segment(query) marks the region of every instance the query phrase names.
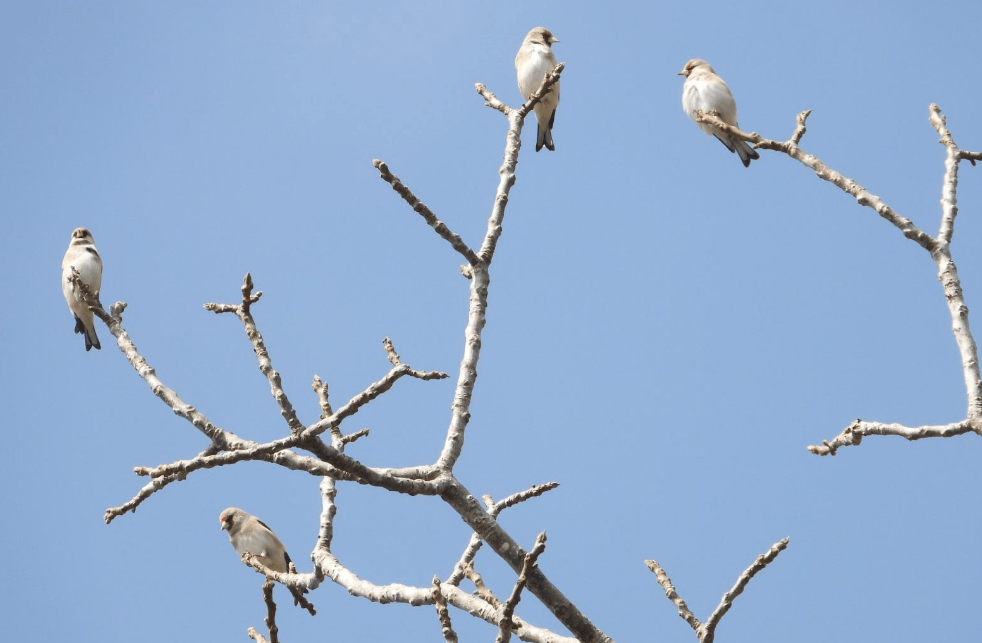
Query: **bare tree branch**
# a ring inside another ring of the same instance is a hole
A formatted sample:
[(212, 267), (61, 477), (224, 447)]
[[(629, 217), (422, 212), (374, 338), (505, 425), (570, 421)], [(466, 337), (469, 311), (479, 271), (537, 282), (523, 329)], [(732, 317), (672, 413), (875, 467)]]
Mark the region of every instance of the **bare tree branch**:
[(257, 643), (271, 643), (263, 636), (254, 628), (250, 626), (247, 630), (247, 635)]
[[(343, 444), (349, 444), (356, 441), (361, 438), (369, 435), (370, 431), (368, 428), (362, 428), (350, 434), (342, 436), (342, 440)], [(421, 477), (418, 475), (406, 475), (400, 477)]]
[[(285, 573), (275, 571), (264, 565), (255, 554), (246, 553), (241, 556), (243, 562), (270, 580), (276, 581), (293, 590), (316, 589), (324, 577), (316, 572), (311, 573), (296, 573), (295, 568), (291, 565), (291, 572)], [(294, 602), (314, 616), (316, 612), (314, 607), (299, 591), (294, 593)]]
[(705, 633), (702, 639), (703, 643), (712, 643), (716, 627), (721, 619), (729, 610), (732, 606), (733, 600), (742, 593), (752, 578), (774, 560), (788, 545), (790, 537), (786, 537), (780, 541), (776, 543), (766, 552), (758, 556), (754, 562), (740, 575), (732, 588), (723, 595), (720, 603), (706, 621), (703, 627)]
[(809, 110), (798, 115), (796, 128), (792, 138), (785, 142), (770, 140), (753, 133), (747, 133), (726, 123), (713, 114), (697, 111), (696, 121), (713, 125), (741, 139), (754, 144), (755, 148), (782, 152), (813, 170), (819, 178), (832, 183), (848, 194), (854, 197), (859, 205), (869, 207), (900, 230), (907, 237), (931, 252), (936, 242), (931, 236), (921, 230), (908, 219), (900, 215), (878, 197), (856, 182), (824, 164), (820, 159), (802, 150), (798, 144), (805, 131), (805, 121), (810, 113)]
[[(314, 563), (314, 574), (319, 578), (327, 577), (347, 590), (350, 594), (381, 603), (400, 602), (413, 605), (434, 604), (438, 600), (433, 593), (433, 588), (418, 588), (400, 584), (377, 585), (361, 579), (343, 565), (331, 551), (334, 521), (337, 511), (335, 500), (337, 491), (334, 478), (325, 475), (320, 482), (322, 506), (317, 544), (312, 555)], [(450, 604), (495, 625), (500, 621), (500, 603), (470, 596), (449, 585), (441, 584), (441, 595)], [(552, 641), (562, 643), (570, 643), (570, 639), (559, 637), (548, 631), (530, 625), (516, 618), (520, 638), (537, 643)], [(543, 493), (534, 488), (522, 493), (529, 497)]]
[[(291, 436), (238, 451), (229, 451), (210, 456), (181, 461), (151, 469), (136, 467), (137, 474), (164, 477), (177, 473), (183, 476), (197, 470), (229, 465), (244, 461), (265, 461), (318, 476), (329, 476), (375, 486), (410, 495), (439, 495), (443, 483), (431, 482), (430, 478), (437, 477), (422, 475), (416, 478), (394, 475), (392, 470), (370, 468), (329, 445), (323, 445), (325, 456), (331, 462), (323, 462), (314, 458), (298, 456), (285, 448), (304, 442), (301, 437)], [(428, 472), (427, 468), (417, 468), (410, 471)]]
[[(104, 515), (104, 519), (107, 524), (111, 523), (113, 519), (129, 511), (134, 512), (140, 504), (154, 493), (162, 489), (172, 482), (182, 480), (186, 477), (182, 471), (168, 475), (155, 478), (148, 483), (129, 501), (117, 507), (107, 509)], [(213, 444), (196, 456), (201, 459), (212, 455), (217, 451), (217, 447)], [(136, 475), (147, 475), (142, 467), (135, 467)]]
[[(526, 553), (519, 545), (458, 481), (445, 485), (440, 495), (495, 553), (517, 573), (521, 572)], [(527, 587), (581, 643), (603, 643), (611, 640), (590, 621), (545, 575), (536, 565), (528, 574)]]
[[(946, 120), (936, 103), (930, 106), (930, 120), (946, 149), (945, 173), (942, 190), (942, 219), (938, 240), (941, 247), (932, 255), (936, 262), (952, 322), (952, 330), (961, 355), (964, 377), (968, 394), (968, 406), (967, 419), (971, 421), (974, 430), (982, 436), (982, 376), (979, 364), (977, 347), (969, 326), (968, 313), (956, 267), (951, 255), (950, 245), (957, 213), (957, 184), (958, 162), (965, 157), (954, 141), (946, 125)], [(969, 159), (975, 158), (971, 152)]]
[(542, 531), (539, 535), (532, 550), (525, 556), (521, 571), (512, 591), (503, 608), (496, 643), (509, 643), (514, 625), (513, 618), (515, 609), (520, 601), (522, 591), (526, 585), (528, 577), (538, 558), (545, 549), (546, 532)]
[(498, 99), (494, 93), (490, 92), (483, 83), (475, 83), (475, 89), (486, 101), (486, 106), (499, 111), (508, 116), (514, 113), (519, 114), (523, 119), (534, 107), (552, 88), (557, 83), (566, 63), (561, 62), (552, 71), (546, 74), (536, 91), (529, 97), (528, 101), (518, 109), (510, 107)]
[(646, 564), (655, 575), (658, 582), (664, 590), (667, 596), (678, 608), (679, 616), (689, 624), (695, 632), (700, 643), (712, 643), (715, 635), (715, 630), (721, 619), (732, 606), (733, 600), (743, 592), (746, 586), (755, 575), (761, 571), (779, 555), (788, 546), (789, 538), (785, 538), (775, 544), (766, 552), (757, 557), (754, 563), (741, 574), (732, 588), (724, 594), (719, 604), (705, 623), (701, 623), (677, 592), (666, 572), (655, 560), (645, 560)]
[(273, 599), (273, 592), (274, 582), (268, 579), (263, 585), (263, 597), (267, 607), (267, 614), (265, 621), (269, 634), (269, 643), (278, 643), (278, 628), (275, 622), (276, 605)]
[(441, 584), (438, 576), (434, 575), (433, 580), (433, 588), (432, 592), (435, 606), (444, 639), (447, 643), (457, 643), (458, 637), (452, 626), (446, 599), (441, 592)]
[(488, 90), (486, 86), (481, 83), (475, 83), (475, 89), (480, 95), (485, 98), (485, 104), (486, 106), (499, 111), (508, 116), (510, 115), (513, 109), (504, 103), (493, 93)]
[(83, 300), (89, 307), (107, 326), (110, 332), (117, 340), (117, 344), (139, 376), (147, 383), (153, 393), (159, 398), (179, 416), (187, 420), (221, 449), (231, 449), (240, 448), (249, 444), (231, 432), (217, 427), (191, 405), (183, 401), (176, 392), (164, 385), (157, 376), (155, 371), (140, 354), (122, 325), (122, 314), (128, 304), (124, 302), (117, 302), (110, 307), (111, 314), (106, 312), (98, 300), (98, 294), (91, 293), (78, 276), (77, 271), (70, 277), (76, 289), (78, 298)]
[(329, 400), (329, 387), (327, 382), (322, 381), (320, 377), (315, 374), (313, 378), (312, 388), (318, 396), (318, 400), (321, 411), (320, 419), (324, 419), (330, 416), (334, 413)]
[(939, 241), (946, 244), (950, 244), (953, 234), (955, 218), (957, 214), (957, 185), (958, 163), (961, 159), (959, 150), (946, 126), (946, 119), (940, 112), (940, 108), (933, 103), (930, 107), (930, 122), (941, 138), (939, 142), (946, 147), (945, 171), (942, 188), (942, 196), (941, 200), (942, 212), (941, 224), (938, 236)]
[(280, 374), (273, 368), (271, 359), (267, 350), (261, 334), (258, 330), (251, 312), (251, 304), (258, 301), (262, 294), (261, 291), (252, 296), (253, 284), (251, 274), (247, 273), (243, 279), (241, 304), (233, 305), (210, 303), (204, 304), (204, 308), (218, 314), (226, 312), (233, 312), (243, 324), (246, 334), (253, 346), (254, 352), (259, 362), (259, 369), (268, 379), (273, 397), (280, 409), (281, 414), (293, 434), (299, 433), (304, 428), (283, 388)]
[(831, 441), (825, 441), (820, 445), (811, 445), (807, 447), (810, 452), (820, 456), (835, 455), (839, 447), (859, 445), (863, 437), (867, 435), (884, 435), (899, 436), (911, 441), (926, 438), (942, 438), (951, 437), (974, 431), (970, 420), (965, 420), (947, 425), (910, 427), (895, 423), (891, 424), (856, 419)]
[[(559, 482), (548, 482), (541, 485), (534, 485), (528, 489), (511, 495), (496, 503), (486, 494), (483, 499), (490, 515), (495, 518), (505, 509), (530, 499), (541, 495), (559, 486)], [(472, 562), (483, 544), (480, 538), (476, 533), (471, 536), (469, 543), (460, 559), (455, 565), (454, 569), (448, 578), (446, 582), (453, 585), (458, 585), (469, 569), (473, 571)]]
[[(276, 572), (262, 565), (253, 554), (244, 554), (242, 560), (272, 581), (280, 582), (293, 590), (316, 588), (325, 577), (348, 590), (350, 594), (381, 603), (398, 602), (413, 605), (436, 604), (446, 640), (456, 639), (448, 617), (450, 605), (498, 627), (502, 641), (512, 634), (532, 643), (570, 643), (574, 640), (531, 625), (513, 614), (525, 586), (582, 643), (603, 643), (610, 641), (546, 576), (535, 561), (544, 547), (544, 532), (531, 552), (526, 553), (496, 520), (501, 511), (556, 487), (556, 482), (534, 487), (495, 503), (489, 498), (485, 508), (452, 473), (463, 446), (480, 355), (482, 331), (486, 322), (491, 265), (515, 175), (523, 121), (537, 101), (554, 88), (565, 65), (560, 64), (546, 76), (535, 94), (519, 109), (506, 106), (480, 84), (477, 89), (490, 105), (507, 116), (509, 125), (496, 193), (480, 250), (475, 252), (395, 177), (381, 161), (374, 162), (382, 179), (387, 181), (435, 231), (468, 261), (462, 272), (470, 279), (467, 321), (464, 332), (464, 347), (444, 443), (435, 464), (392, 468), (372, 468), (344, 453), (346, 445), (369, 433), (366, 428), (344, 435), (341, 424), (406, 376), (426, 380), (448, 377), (439, 371), (419, 371), (404, 363), (388, 337), (382, 343), (392, 369), (336, 410), (330, 405), (328, 384), (315, 375), (312, 384), (321, 414), (315, 423), (304, 426), (291, 403), (251, 313), (251, 305), (259, 300), (249, 273), (244, 277), (240, 304), (206, 304), (206, 309), (219, 313), (233, 313), (240, 319), (290, 433), (267, 443), (251, 442), (217, 427), (161, 384), (121, 327), (123, 304), (115, 305), (111, 317), (97, 306), (123, 352), (157, 395), (211, 439), (211, 445), (193, 458), (155, 467), (136, 467), (135, 472), (152, 478), (138, 496), (122, 507), (107, 511), (107, 519), (133, 509), (155, 491), (195, 471), (250, 460), (262, 461), (319, 476), (322, 505), (317, 541), (311, 556), (315, 567), (312, 573)], [(410, 495), (439, 495), (475, 533), (447, 583), (435, 579), (433, 587), (416, 587), (399, 583), (377, 584), (361, 579), (331, 552), (336, 514), (337, 481), (356, 482)], [(471, 562), (483, 542), (518, 573), (518, 581), (508, 601), (503, 606), (484, 585)], [(466, 574), (480, 590), (475, 597), (456, 586)], [(302, 596), (296, 600), (313, 614), (315, 609)], [(270, 610), (270, 639), (278, 639)], [(797, 138), (804, 134), (804, 118), (800, 119)], [(300, 456), (293, 449), (307, 450), (313, 456)], [(252, 629), (249, 634), (258, 640), (266, 640)], [(739, 584), (731, 594), (737, 595), (743, 586)]]
[[(372, 470), (352, 459), (344, 457), (338, 448), (322, 444), (317, 435), (329, 427), (338, 427), (343, 420), (386, 391), (401, 377), (407, 375), (421, 379), (441, 379), (447, 377), (443, 373), (418, 371), (399, 361), (390, 341), (386, 338), (387, 351), (395, 355), (396, 363), (386, 376), (351, 400), (335, 413), (306, 429), (293, 430), (299, 422), (285, 394), (273, 395), (286, 404), (281, 406), (291, 428), (291, 436), (263, 444), (239, 440), (237, 449), (222, 452), (218, 449), (210, 449), (190, 460), (184, 460), (150, 469), (145, 467), (134, 468), (138, 475), (148, 475), (161, 480), (146, 486), (135, 499), (124, 505), (106, 512), (108, 520), (136, 506), (153, 492), (176, 480), (182, 480), (193, 471), (249, 460), (262, 460), (318, 475), (330, 475), (338, 479), (353, 480), (385, 487), (414, 495), (419, 493), (436, 494), (439, 489), (415, 484), (406, 476), (413, 473), (430, 480), (435, 476), (429, 469), (419, 467), (403, 471), (398, 476), (387, 470)], [(209, 309), (220, 308), (243, 316), (245, 325), (252, 328), (250, 335), (254, 340), (254, 347), (274, 390), (282, 393), (279, 376), (274, 368), (246, 304), (258, 300), (258, 295), (251, 296), (252, 278), (247, 274), (243, 288), (243, 305), (208, 305)], [(307, 448), (316, 454), (321, 461), (296, 455), (287, 449), (297, 446)], [(340, 470), (325, 463), (337, 458), (344, 467)], [(365, 432), (358, 432), (349, 441), (362, 436)]]
[[(139, 376), (147, 383), (153, 393), (172, 409), (174, 413), (188, 421), (211, 440), (212, 444), (194, 458), (205, 461), (224, 451), (246, 450), (261, 446), (254, 442), (240, 438), (232, 432), (218, 427), (193, 406), (185, 402), (158, 378), (156, 372), (140, 353), (123, 326), (122, 314), (126, 307), (125, 302), (115, 302), (107, 313), (98, 300), (97, 294), (90, 293), (81, 280), (74, 277), (79, 295), (89, 306), (93, 313), (103, 321), (117, 340), (117, 344)], [(107, 523), (127, 512), (134, 512), (143, 501), (172, 482), (183, 480), (187, 472), (182, 467), (178, 467), (146, 485), (129, 501), (120, 506), (107, 509), (104, 518)], [(297, 460), (300, 456), (285, 450), (276, 455), (282, 465), (299, 470), (306, 469), (305, 463)], [(137, 467), (137, 474), (145, 474), (145, 468)]]
[(517, 110), (504, 105), (481, 83), (475, 85), (477, 92), (485, 98), (488, 106), (501, 111), (508, 117), (509, 125), (503, 162), (499, 170), (500, 179), (488, 225), (488, 231), (478, 254), (485, 264), (490, 265), (497, 242), (502, 232), (502, 224), (510, 190), (515, 181), (515, 170), (518, 160), (518, 152), (521, 146), (520, 136), (525, 117), (545, 94), (555, 85), (565, 67), (565, 63), (559, 63), (553, 71), (546, 75), (538, 89), (522, 107)]
[(794, 134), (787, 142), (769, 140), (754, 133), (747, 133), (727, 124), (713, 114), (698, 112), (696, 120), (714, 125), (743, 140), (753, 143), (754, 147), (782, 152), (813, 170), (821, 178), (832, 183), (855, 198), (860, 205), (869, 207), (900, 230), (907, 237), (929, 252), (937, 267), (952, 324), (952, 331), (960, 354), (967, 397), (966, 420), (944, 425), (917, 427), (857, 420), (831, 441), (807, 447), (811, 452), (820, 455), (834, 455), (839, 447), (859, 444), (863, 435), (898, 435), (911, 440), (932, 437), (948, 437), (972, 431), (982, 436), (982, 385), (977, 346), (970, 329), (968, 309), (951, 251), (951, 244), (957, 212), (957, 181), (959, 160), (974, 161), (982, 157), (980, 153), (962, 151), (955, 143), (939, 107), (933, 103), (930, 107), (929, 121), (940, 136), (940, 143), (946, 148), (945, 171), (942, 183), (941, 220), (938, 236), (933, 238), (855, 181), (828, 167), (816, 157), (803, 151), (798, 145), (805, 131), (805, 124), (809, 111), (799, 113)]
[[(467, 324), (465, 328), (465, 346), (452, 405), (452, 416), (445, 443), (436, 465), (442, 471), (450, 472), (460, 455), (464, 440), (465, 430), (470, 418), (469, 407), (477, 375), (476, 368), (480, 355), (482, 329), (486, 322), (487, 299), (490, 282), (489, 270), (496, 244), (502, 232), (502, 224), (510, 190), (515, 181), (515, 169), (521, 144), (520, 136), (525, 114), (520, 114), (510, 108), (500, 110), (507, 115), (509, 124), (503, 161), (499, 173), (499, 182), (483, 243), (479, 252), (480, 261), (471, 263), (467, 272), (470, 276), (470, 293)], [(544, 92), (557, 81), (564, 65), (560, 64), (543, 82), (538, 93)], [(477, 84), (478, 92), (486, 97), (493, 96), (483, 85)]]
[[(317, 549), (314, 555), (316, 564), (323, 572), (325, 576), (346, 590), (349, 594), (383, 604), (396, 602), (416, 606), (433, 605), (432, 587), (415, 587), (399, 583), (392, 583), (381, 585), (362, 579), (349, 569), (340, 563), (333, 553)], [(500, 610), (479, 597), (471, 595), (453, 586), (442, 583), (441, 589), (449, 604), (496, 627), (500, 619)], [(515, 617), (515, 622), (518, 628), (516, 633), (522, 640), (534, 643), (576, 643), (576, 639), (559, 636), (550, 631), (530, 625), (522, 619)]]
[(526, 117), (541, 100), (545, 96), (550, 92), (558, 81), (565, 67), (565, 62), (559, 62), (554, 69), (545, 75), (539, 87), (517, 111), (522, 118)]
[(372, 163), (380, 171), (380, 178), (389, 183), (392, 187), (429, 225), (472, 265), (481, 261), (470, 247), (464, 242), (460, 236), (453, 232), (423, 203), (393, 174), (389, 171), (388, 167), (383, 161), (376, 159)]
[(462, 568), (465, 575), (475, 585), (475, 594), (497, 609), (502, 607), (502, 603), (486, 585), (483, 580), (483, 577), (475, 570), (471, 561), (467, 561)]
[(694, 631), (699, 632), (702, 624), (695, 615), (688, 607), (686, 603), (677, 592), (671, 580), (663, 568), (654, 560), (646, 560), (645, 563), (652, 572), (655, 573), (657, 581), (665, 591), (666, 597), (676, 605), (680, 617), (687, 622)]
[(398, 380), (407, 375), (420, 379), (427, 380), (448, 378), (447, 374), (435, 371), (427, 372), (418, 371), (404, 364), (394, 366), (382, 379), (372, 384), (361, 393), (357, 395), (340, 408), (332, 415), (309, 426), (301, 432), (301, 437), (310, 437), (320, 435), (325, 431), (340, 425), (343, 420), (355, 414), (363, 407), (390, 389)]

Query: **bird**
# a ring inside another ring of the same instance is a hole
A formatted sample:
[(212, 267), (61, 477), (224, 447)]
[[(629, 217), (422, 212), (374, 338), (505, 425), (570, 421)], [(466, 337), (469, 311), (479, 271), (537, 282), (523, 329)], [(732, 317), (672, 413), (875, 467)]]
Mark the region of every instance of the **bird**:
[(87, 228), (79, 227), (72, 232), (70, 243), (62, 262), (62, 283), (63, 293), (69, 308), (76, 322), (74, 333), (84, 335), (86, 352), (94, 348), (101, 351), (101, 346), (96, 333), (93, 314), (86, 303), (80, 299), (75, 286), (71, 279), (73, 267), (79, 274), (80, 279), (92, 293), (98, 296), (102, 281), (103, 263), (94, 242), (92, 234)]
[[(229, 539), (233, 547), (240, 556), (247, 553), (255, 555), (262, 564), (276, 572), (289, 574), (291, 561), (282, 543), (272, 530), (258, 518), (239, 508), (229, 507), (222, 511), (219, 517), (221, 529), (227, 531)], [(297, 589), (293, 587), (288, 587), (294, 598), (295, 605), (304, 603), (302, 595), (308, 593), (306, 588)], [(309, 610), (314, 614), (312, 605)]]
[[(687, 62), (678, 75), (685, 76), (682, 99), (683, 111), (695, 121), (697, 109), (707, 113), (714, 113), (727, 124), (739, 128), (737, 117), (737, 107), (729, 87), (716, 73), (712, 66), (704, 60), (696, 58)], [(714, 136), (729, 150), (738, 154), (744, 166), (749, 167), (751, 159), (759, 159), (759, 153), (742, 140), (737, 139), (715, 126), (697, 121), (698, 126), (706, 133)]]
[[(515, 58), (518, 86), (523, 97), (528, 100), (541, 84), (546, 74), (554, 69), (557, 64), (551, 45), (560, 41), (545, 27), (534, 27), (526, 36)], [(533, 109), (538, 123), (535, 152), (539, 152), (544, 145), (549, 151), (556, 151), (551, 132), (554, 124), (556, 111), (561, 93), (558, 80), (548, 93), (540, 99)]]

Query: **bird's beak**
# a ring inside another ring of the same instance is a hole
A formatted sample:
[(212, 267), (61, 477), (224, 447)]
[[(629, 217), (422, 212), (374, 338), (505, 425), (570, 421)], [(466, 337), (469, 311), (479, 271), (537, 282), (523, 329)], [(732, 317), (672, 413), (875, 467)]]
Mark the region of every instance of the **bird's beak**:
[(221, 525), (220, 529), (223, 530), (227, 530), (228, 528), (228, 522), (224, 521), (221, 521)]
[(554, 37), (552, 37), (550, 41), (550, 44), (562, 42), (560, 40)]
[(682, 71), (678, 72), (677, 76), (678, 75), (685, 76), (688, 76), (688, 71), (684, 69)]

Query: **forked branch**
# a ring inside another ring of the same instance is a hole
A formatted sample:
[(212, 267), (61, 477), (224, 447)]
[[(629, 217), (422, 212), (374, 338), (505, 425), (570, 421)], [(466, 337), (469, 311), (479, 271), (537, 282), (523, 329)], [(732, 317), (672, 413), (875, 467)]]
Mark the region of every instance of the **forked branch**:
[(982, 435), (982, 383), (977, 346), (969, 326), (969, 312), (951, 250), (951, 245), (957, 213), (957, 191), (959, 162), (967, 160), (973, 164), (982, 157), (982, 153), (965, 151), (957, 146), (937, 105), (931, 104), (929, 119), (946, 151), (941, 202), (941, 221), (937, 236), (931, 236), (858, 183), (827, 166), (817, 157), (802, 150), (798, 145), (805, 132), (805, 123), (810, 111), (805, 111), (798, 115), (796, 128), (791, 138), (784, 142), (767, 139), (755, 133), (747, 133), (729, 125), (713, 114), (699, 112), (695, 120), (716, 126), (736, 137), (754, 144), (756, 148), (781, 152), (810, 168), (821, 178), (832, 183), (851, 196), (861, 205), (872, 209), (930, 254), (936, 266), (951, 320), (952, 330), (960, 354), (967, 399), (966, 418), (953, 423), (915, 427), (894, 423), (886, 423), (857, 419), (832, 440), (807, 447), (810, 452), (820, 455), (835, 455), (839, 447), (857, 445), (867, 435), (895, 435), (911, 440), (935, 437), (949, 437), (970, 432)]
[(721, 601), (704, 623), (699, 620), (679, 595), (664, 569), (654, 560), (645, 560), (646, 564), (655, 575), (658, 582), (664, 590), (667, 598), (675, 604), (682, 619), (686, 621), (695, 632), (700, 643), (713, 643), (716, 629), (721, 619), (732, 606), (734, 599), (742, 593), (752, 578), (774, 560), (787, 546), (790, 538), (785, 538), (775, 544), (766, 552), (758, 556), (754, 562), (740, 575), (732, 588), (723, 594)]

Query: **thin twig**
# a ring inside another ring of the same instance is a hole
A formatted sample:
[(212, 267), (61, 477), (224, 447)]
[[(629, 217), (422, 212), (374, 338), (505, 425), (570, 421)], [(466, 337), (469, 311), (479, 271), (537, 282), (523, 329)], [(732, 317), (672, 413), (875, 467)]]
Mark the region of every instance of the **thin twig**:
[(704, 643), (712, 643), (717, 625), (721, 619), (729, 610), (732, 606), (733, 600), (742, 593), (752, 578), (774, 560), (788, 545), (790, 537), (786, 537), (780, 541), (776, 543), (766, 552), (758, 556), (754, 562), (740, 575), (732, 588), (724, 594), (719, 604), (706, 621), (702, 628), (705, 633), (700, 639)]
[(869, 207), (900, 230), (904, 236), (920, 245), (929, 251), (933, 251), (936, 243), (933, 237), (919, 229), (913, 222), (897, 213), (879, 197), (871, 193), (856, 181), (845, 176), (824, 164), (819, 158), (802, 150), (798, 144), (805, 131), (805, 122), (811, 110), (807, 110), (798, 115), (796, 128), (792, 138), (784, 142), (767, 139), (755, 133), (748, 133), (726, 123), (716, 115), (707, 112), (697, 111), (695, 121), (713, 125), (742, 140), (753, 143), (755, 148), (782, 152), (813, 170), (819, 178), (832, 183), (848, 194), (854, 197), (859, 205)]
[(466, 576), (475, 586), (475, 594), (497, 609), (500, 609), (502, 605), (501, 601), (496, 597), (490, 588), (485, 584), (482, 576), (474, 568), (472, 562), (467, 562), (463, 567), (463, 572)]
[(371, 430), (367, 428), (363, 428), (341, 437), (342, 444), (349, 444), (356, 441), (361, 438), (369, 435)]
[(654, 560), (646, 560), (645, 563), (656, 576), (658, 582), (664, 590), (667, 598), (676, 605), (680, 618), (686, 621), (695, 632), (700, 643), (713, 643), (716, 628), (721, 619), (732, 606), (733, 600), (742, 593), (752, 578), (776, 558), (788, 545), (789, 538), (784, 538), (772, 546), (768, 551), (761, 555), (740, 575), (732, 588), (723, 595), (720, 603), (706, 621), (702, 623), (689, 608), (686, 603), (679, 595), (664, 569)]
[(323, 576), (317, 573), (296, 573), (294, 566), (292, 572), (276, 572), (262, 563), (256, 555), (250, 553), (246, 553), (241, 556), (243, 562), (270, 580), (278, 582), (290, 589), (296, 604), (309, 612), (313, 616), (317, 614), (313, 604), (308, 601), (300, 592), (309, 589), (316, 589), (323, 580)]
[(301, 437), (315, 436), (340, 425), (343, 420), (355, 414), (363, 407), (390, 389), (403, 375), (425, 380), (448, 378), (448, 374), (436, 371), (424, 372), (415, 370), (404, 364), (398, 366), (394, 367), (380, 380), (370, 385), (363, 391), (351, 399), (332, 415), (309, 426), (301, 433)]
[(442, 594), (440, 581), (438, 576), (434, 575), (432, 583), (433, 587), (432, 593), (434, 600), (434, 604), (441, 627), (442, 634), (446, 643), (457, 643), (458, 637), (452, 626), (446, 598)]
[(273, 599), (273, 588), (275, 583), (271, 580), (267, 580), (263, 585), (263, 597), (267, 607), (267, 614), (265, 621), (269, 634), (269, 643), (278, 643), (278, 628), (275, 621), (276, 605)]
[(527, 583), (528, 578), (538, 558), (545, 549), (546, 537), (546, 532), (542, 531), (538, 536), (532, 550), (526, 554), (521, 571), (512, 591), (503, 608), (496, 643), (509, 643), (512, 631), (515, 626), (513, 620), (514, 611), (521, 598), (521, 593)]
[(430, 226), (472, 265), (480, 262), (479, 258), (460, 236), (453, 232), (423, 203), (393, 174), (389, 170), (388, 166), (382, 161), (374, 158), (373, 165), (380, 171), (380, 178), (389, 183), (392, 187)]
[(295, 411), (283, 387), (280, 373), (273, 368), (272, 361), (261, 334), (258, 330), (254, 318), (251, 313), (251, 304), (257, 302), (262, 295), (261, 291), (253, 295), (253, 281), (250, 273), (246, 273), (241, 289), (242, 295), (241, 304), (235, 305), (207, 303), (203, 307), (216, 313), (232, 312), (240, 319), (259, 363), (259, 369), (266, 377), (269, 383), (272, 395), (278, 406), (283, 417), (292, 433), (296, 435), (304, 428)]
[(661, 585), (668, 599), (677, 607), (679, 616), (688, 623), (693, 630), (698, 632), (702, 624), (692, 611), (688, 607), (686, 603), (677, 592), (671, 580), (663, 568), (654, 560), (645, 560), (644, 562), (653, 573), (655, 573), (657, 582)]
[(334, 414), (329, 399), (329, 387), (327, 382), (321, 380), (319, 376), (315, 374), (313, 379), (312, 388), (318, 396), (318, 400), (321, 411), (320, 419), (324, 419)]

